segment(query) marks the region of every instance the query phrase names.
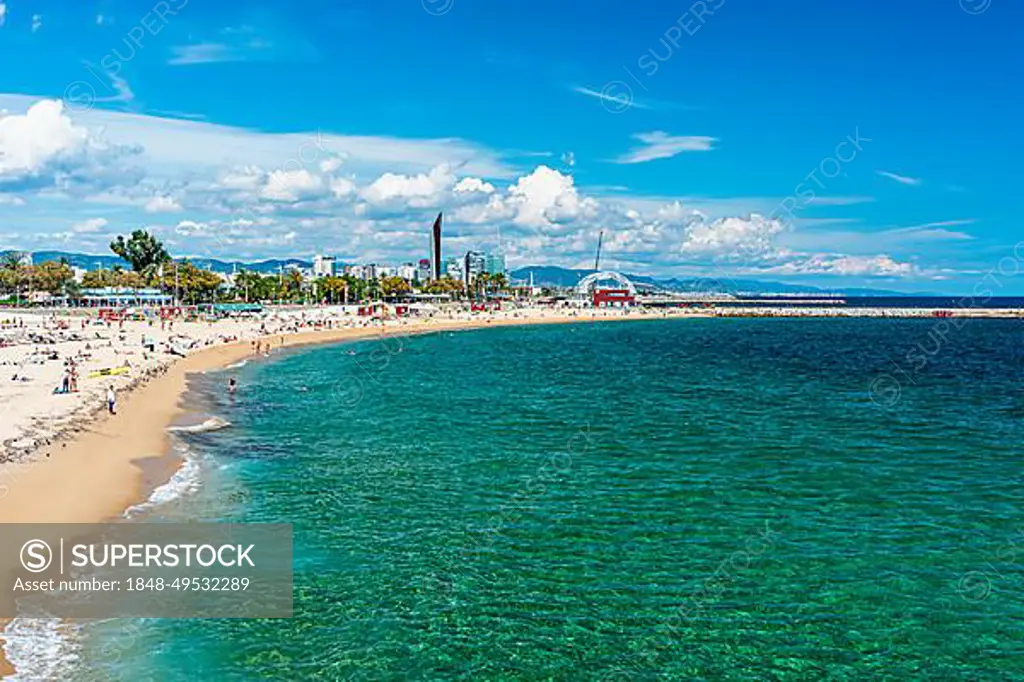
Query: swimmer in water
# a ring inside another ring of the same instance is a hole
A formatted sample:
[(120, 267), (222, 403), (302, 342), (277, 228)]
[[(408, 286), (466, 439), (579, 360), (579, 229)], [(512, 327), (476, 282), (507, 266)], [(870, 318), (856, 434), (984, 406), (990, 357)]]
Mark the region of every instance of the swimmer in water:
[(228, 392), (233, 395), (237, 389), (237, 379), (233, 377), (229, 379), (228, 388)]

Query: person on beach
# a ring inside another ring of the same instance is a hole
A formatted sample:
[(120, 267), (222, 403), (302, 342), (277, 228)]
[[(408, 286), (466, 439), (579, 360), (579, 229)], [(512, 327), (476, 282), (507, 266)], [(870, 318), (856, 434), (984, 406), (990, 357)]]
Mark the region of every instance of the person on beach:
[(113, 415), (116, 414), (116, 395), (113, 386), (109, 384), (107, 391), (107, 401), (109, 414)]

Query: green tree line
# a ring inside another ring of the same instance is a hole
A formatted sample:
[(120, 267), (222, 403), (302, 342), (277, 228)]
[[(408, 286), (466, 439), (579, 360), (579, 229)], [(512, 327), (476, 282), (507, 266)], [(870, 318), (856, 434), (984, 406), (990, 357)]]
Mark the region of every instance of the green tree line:
[[(28, 292), (43, 291), (59, 296), (78, 297), (83, 289), (116, 287), (128, 289), (157, 288), (187, 303), (227, 301), (313, 303), (324, 301), (331, 303), (350, 303), (399, 297), (412, 291), (410, 283), (400, 277), (390, 276), (365, 280), (349, 276), (329, 276), (306, 282), (299, 271), (291, 270), (278, 274), (263, 274), (245, 270), (237, 272), (230, 287), (214, 272), (199, 267), (188, 260), (174, 260), (156, 237), (143, 230), (137, 230), (127, 237), (119, 236), (110, 243), (110, 250), (128, 263), (130, 270), (120, 266), (86, 272), (80, 286), (75, 280), (73, 270), (66, 260), (27, 265), (20, 253), (9, 253), (0, 258), (0, 293), (9, 298), (23, 299)], [(422, 292), (448, 295), (455, 299), (484, 297), (505, 290), (509, 284), (504, 274), (491, 275), (479, 274), (468, 289), (462, 281), (446, 276), (422, 286)]]

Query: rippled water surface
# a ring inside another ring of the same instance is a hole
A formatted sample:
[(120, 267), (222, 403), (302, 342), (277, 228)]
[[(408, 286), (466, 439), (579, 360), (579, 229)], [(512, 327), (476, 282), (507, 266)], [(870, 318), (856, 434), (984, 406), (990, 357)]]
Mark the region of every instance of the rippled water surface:
[[(224, 375), (207, 375), (202, 388), (231, 428), (185, 436), (203, 470), (202, 486), (165, 507), (164, 516), (200, 520), (291, 521), (296, 531), (295, 617), (287, 621), (142, 621), (113, 672), (131, 680), (609, 680), (1024, 679), (1023, 555), (1021, 438), (1024, 323), (1013, 321), (941, 321), (705, 319), (496, 329), (317, 348), (233, 370), (242, 387), (233, 400), (223, 393)], [(112, 636), (113, 623), (92, 644)]]

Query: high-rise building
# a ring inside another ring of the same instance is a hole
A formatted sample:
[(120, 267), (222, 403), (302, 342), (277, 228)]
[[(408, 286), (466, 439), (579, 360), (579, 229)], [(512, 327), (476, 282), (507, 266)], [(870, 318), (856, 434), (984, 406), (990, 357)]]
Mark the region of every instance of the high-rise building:
[(439, 213), (432, 227), (431, 240), (431, 259), (432, 271), (431, 275), (434, 280), (439, 279), (441, 275), (441, 239), (442, 221), (443, 213)]
[(468, 287), (472, 285), (476, 277), (486, 271), (486, 260), (483, 252), (473, 251), (469, 251), (465, 254), (463, 270), (464, 281)]
[(503, 274), (507, 274), (505, 256), (503, 252), (499, 251), (488, 253), (486, 257), (486, 272), (491, 275)]
[(417, 270), (412, 263), (404, 263), (397, 268), (397, 276), (409, 282), (415, 281), (417, 274)]
[(418, 263), (417, 274), (416, 278), (418, 282), (425, 283), (431, 279), (432, 274), (431, 261), (428, 259), (420, 259)]
[(445, 274), (453, 279), (460, 280), (463, 278), (463, 263), (462, 259), (450, 258), (446, 261)]
[(315, 255), (313, 261), (313, 277), (324, 277), (333, 276), (335, 273), (336, 262), (334, 256), (320, 255)]

